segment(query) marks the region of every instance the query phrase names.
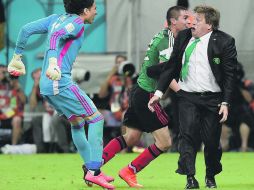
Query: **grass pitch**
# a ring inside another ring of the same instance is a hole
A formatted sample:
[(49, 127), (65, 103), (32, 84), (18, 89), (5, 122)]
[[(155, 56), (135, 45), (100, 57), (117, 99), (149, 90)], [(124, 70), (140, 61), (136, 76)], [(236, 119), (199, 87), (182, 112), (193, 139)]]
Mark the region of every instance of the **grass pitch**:
[[(88, 189), (93, 190), (101, 190), (102, 188), (95, 186), (88, 188), (84, 183), (82, 179), (82, 172), (81, 168), (82, 162), (78, 154), (39, 154), (35, 155), (0, 155), (0, 190), (84, 190)], [(218, 190), (254, 190), (254, 153), (224, 153), (222, 158), (223, 172), (216, 177), (218, 188)], [(142, 171), (138, 175), (138, 179), (139, 183), (144, 185), (143, 189), (152, 190), (181, 190), (185, 188), (186, 178), (175, 173), (177, 165), (178, 154), (167, 153), (160, 156)], [(138, 154), (120, 154), (113, 159), (113, 160), (103, 167), (103, 171), (107, 174), (115, 177), (115, 182), (113, 183), (117, 189), (125, 190), (129, 189), (126, 183), (119, 178), (117, 174), (120, 169), (128, 164)], [(204, 164), (203, 153), (198, 154), (196, 167), (198, 172), (196, 176), (201, 189), (205, 189), (204, 177), (205, 173), (205, 168)]]

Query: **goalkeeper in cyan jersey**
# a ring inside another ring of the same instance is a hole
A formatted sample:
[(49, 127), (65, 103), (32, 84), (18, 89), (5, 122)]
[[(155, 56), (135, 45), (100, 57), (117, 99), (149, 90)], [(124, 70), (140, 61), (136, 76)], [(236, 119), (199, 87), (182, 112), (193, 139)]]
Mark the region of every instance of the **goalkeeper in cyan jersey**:
[[(114, 189), (113, 185), (109, 183), (114, 179), (102, 173), (100, 169), (102, 162), (102, 154), (103, 144), (102, 139), (104, 118), (97, 109), (92, 101), (71, 79), (71, 71), (73, 63), (84, 40), (84, 23), (92, 24), (97, 13), (94, 0), (64, 0), (64, 4), (66, 12), (65, 14), (54, 14), (42, 19), (24, 25), (20, 31), (17, 41), (13, 58), (8, 66), (8, 72), (15, 76), (25, 75), (25, 67), (22, 61), (22, 55), (29, 37), (34, 34), (41, 34), (45, 33), (48, 34), (46, 51), (45, 51), (40, 84), (40, 92), (45, 99), (57, 110), (59, 114), (63, 114), (67, 117), (71, 124), (71, 129), (73, 141), (84, 162), (83, 168), (84, 170), (84, 179), (89, 186), (93, 183), (108, 189)], [(86, 122), (89, 126), (88, 141), (85, 135), (84, 126)]]

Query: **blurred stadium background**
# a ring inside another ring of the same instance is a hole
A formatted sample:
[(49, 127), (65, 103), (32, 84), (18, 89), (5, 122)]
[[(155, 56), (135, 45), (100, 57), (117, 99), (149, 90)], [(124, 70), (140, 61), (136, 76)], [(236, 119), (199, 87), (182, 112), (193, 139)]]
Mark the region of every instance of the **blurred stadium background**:
[[(86, 26), (85, 34), (86, 38), (74, 67), (91, 73), (90, 80), (80, 84), (91, 97), (98, 92), (99, 87), (113, 66), (116, 54), (125, 54), (138, 70), (143, 60), (147, 45), (155, 34), (162, 29), (168, 7), (176, 5), (176, 0), (96, 0), (98, 13), (94, 24)], [(81, 160), (77, 154), (45, 154), (24, 156), (0, 155), (0, 170), (1, 175), (0, 190), (25, 189), (30, 190), (55, 189), (85, 189), (81, 179)], [(236, 40), (236, 45), (238, 53), (238, 60), (243, 64), (247, 79), (254, 80), (254, 28), (253, 24), (254, 16), (254, 0), (189, 0), (190, 10), (200, 4), (207, 4), (216, 7), (221, 13), (220, 29), (232, 35)], [(4, 36), (5, 46), (0, 52), (0, 64), (7, 65), (12, 56), (20, 27), (26, 23), (54, 13), (60, 13), (64, 12), (62, 0), (2, 0), (6, 16)], [(221, 189), (239, 190), (254, 189), (253, 179), (253, 164), (254, 156), (252, 151), (251, 153), (224, 153), (222, 161), (225, 170), (218, 177), (218, 183)], [(165, 154), (151, 164), (151, 168), (141, 173), (141, 183), (146, 184), (147, 189), (163, 190), (168, 189), (182, 189), (185, 182), (184, 178), (174, 173), (177, 163), (178, 154)], [(24, 54), (24, 62), (27, 66), (27, 74), (19, 79), (26, 96), (30, 94), (33, 83), (31, 72), (42, 66), (42, 61), (46, 36), (37, 35), (31, 38)], [(105, 165), (105, 172), (116, 177), (119, 169), (130, 161), (137, 154), (123, 154), (116, 158), (111, 165)], [(198, 173), (197, 177), (204, 188), (204, 172), (203, 155), (199, 154), (197, 164)], [(128, 189), (124, 182), (117, 179), (115, 185), (123, 189)], [(160, 171), (158, 176), (154, 177), (154, 171)]]
[[(176, 0), (161, 0), (157, 1), (151, 0), (96, 0), (98, 10), (98, 14), (94, 24), (86, 26), (86, 40), (80, 52), (78, 61), (81, 66), (79, 66), (91, 71), (91, 80), (82, 85), (90, 95), (98, 90), (99, 83), (102, 82), (113, 63), (115, 53), (126, 53), (127, 57), (138, 67), (142, 62), (147, 45), (154, 34), (156, 34), (163, 26), (166, 10), (171, 6), (176, 5)], [(252, 22), (254, 18), (253, 7), (254, 9), (254, 1), (250, 0), (241, 1), (237, 0), (189, 0), (190, 9), (193, 9), (196, 5), (204, 3), (216, 7), (221, 13), (221, 18), (220, 29), (232, 35), (236, 40), (236, 45), (238, 52), (239, 61), (242, 62), (245, 68), (247, 78), (254, 79), (253, 69), (254, 55), (254, 28)], [(5, 39), (6, 41), (4, 50), (0, 51), (0, 63), (7, 64), (13, 54), (13, 50), (20, 27), (26, 23), (54, 13), (59, 13), (63, 12), (62, 0), (2, 0), (4, 4), (6, 13), (6, 26)], [(28, 73), (41, 66), (42, 62), (41, 56), (44, 50), (45, 42), (45, 36), (38, 35), (31, 38), (27, 47), (24, 57), (24, 61), (28, 66)], [(31, 76), (28, 74), (20, 79), (27, 95), (31, 92), (32, 83)], [(93, 68), (98, 68), (99, 65), (99, 70)]]

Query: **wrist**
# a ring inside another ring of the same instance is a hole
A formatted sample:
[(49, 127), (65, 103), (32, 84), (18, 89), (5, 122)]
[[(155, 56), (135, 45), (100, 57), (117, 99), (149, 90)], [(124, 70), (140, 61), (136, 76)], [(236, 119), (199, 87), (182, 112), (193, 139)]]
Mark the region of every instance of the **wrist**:
[(14, 53), (13, 58), (16, 60), (21, 60), (22, 56), (22, 54), (18, 54)]
[(229, 107), (229, 103), (225, 102), (223, 102), (219, 105), (224, 106), (225, 106)]
[(163, 93), (161, 91), (157, 90), (156, 90), (154, 94), (156, 96), (160, 98), (161, 99), (163, 95)]
[(32, 89), (35, 90), (37, 90), (39, 85), (34, 85)]
[(54, 57), (50, 57), (49, 60), (49, 65), (52, 66), (58, 65), (57, 64), (57, 59)]

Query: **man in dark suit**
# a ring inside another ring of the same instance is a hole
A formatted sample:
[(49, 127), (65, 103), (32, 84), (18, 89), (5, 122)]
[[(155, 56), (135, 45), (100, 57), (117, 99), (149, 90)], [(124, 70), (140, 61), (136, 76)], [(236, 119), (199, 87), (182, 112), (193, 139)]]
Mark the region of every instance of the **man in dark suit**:
[(194, 9), (195, 15), (194, 23), (192, 28), (180, 32), (176, 38), (170, 60), (165, 63), (159, 78), (157, 88), (155, 94), (148, 104), (149, 110), (154, 111), (153, 105), (161, 99), (171, 81), (175, 78), (180, 78), (179, 84), (181, 89), (177, 92), (179, 109), (180, 139), (179, 149), (180, 155), (176, 172), (183, 175), (187, 175), (187, 182), (186, 189), (195, 189), (199, 188), (198, 182), (195, 178), (195, 162), (198, 149), (199, 140), (200, 136), (204, 144), (204, 150), (206, 169), (206, 175), (205, 180), (207, 188), (217, 188), (214, 176), (222, 171), (222, 166), (220, 162), (222, 154), (220, 143), (221, 128), (222, 122), (227, 121), (228, 111), (228, 107), (230, 103), (234, 86), (237, 61), (237, 55), (234, 38), (218, 29), (220, 16), (219, 12), (215, 9), (206, 5), (198, 6)]

